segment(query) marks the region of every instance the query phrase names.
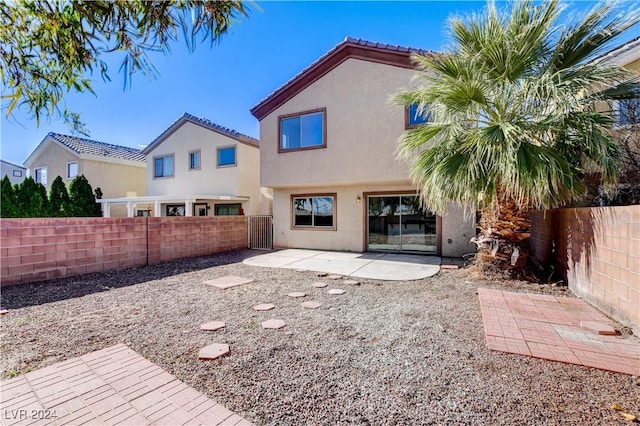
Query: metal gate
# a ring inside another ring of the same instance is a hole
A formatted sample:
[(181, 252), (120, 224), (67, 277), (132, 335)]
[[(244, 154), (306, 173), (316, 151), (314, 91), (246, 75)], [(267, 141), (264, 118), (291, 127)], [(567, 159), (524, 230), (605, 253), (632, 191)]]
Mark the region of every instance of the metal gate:
[(272, 216), (268, 215), (256, 215), (254, 216), (248, 216), (248, 244), (249, 248), (261, 250), (273, 250), (273, 223)]

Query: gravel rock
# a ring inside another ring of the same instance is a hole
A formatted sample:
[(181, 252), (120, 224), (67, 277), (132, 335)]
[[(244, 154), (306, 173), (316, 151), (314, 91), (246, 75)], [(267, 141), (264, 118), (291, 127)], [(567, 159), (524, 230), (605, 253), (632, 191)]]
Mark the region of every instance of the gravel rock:
[[(263, 252), (248, 250), (203, 258), (189, 259), (159, 265), (11, 287), (2, 288), (2, 307), (10, 310), (0, 318), (1, 367), (4, 381), (10, 373), (43, 367), (122, 342), (204, 394), (258, 425), (416, 425), (439, 424), (595, 425), (626, 424), (611, 405), (616, 402), (634, 414), (640, 411), (640, 386), (637, 377), (528, 357), (487, 350), (476, 288), (480, 287), (571, 296), (567, 287), (540, 286), (514, 281), (485, 281), (467, 274), (465, 269), (449, 271), (421, 281), (394, 282), (367, 280), (338, 298), (311, 287), (318, 273), (246, 266), (240, 261)], [(198, 360), (199, 349), (211, 344), (212, 335), (199, 330), (198, 325), (211, 320), (212, 312), (227, 325), (215, 333), (216, 341), (230, 345), (232, 353), (211, 363)], [(281, 300), (276, 316), (288, 323), (280, 332), (263, 331), (260, 325), (272, 312), (255, 312), (251, 307), (261, 300)], [(246, 277), (255, 282), (224, 291), (213, 291), (204, 281), (227, 275)], [(299, 301), (282, 297), (290, 292), (310, 290), (325, 309), (301, 309)], [(627, 334), (617, 338), (637, 339)]]

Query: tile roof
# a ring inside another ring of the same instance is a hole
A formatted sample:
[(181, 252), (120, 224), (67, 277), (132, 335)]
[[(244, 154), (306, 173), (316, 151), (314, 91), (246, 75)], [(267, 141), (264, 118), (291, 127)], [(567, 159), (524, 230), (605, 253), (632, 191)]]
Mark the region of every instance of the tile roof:
[(146, 162), (146, 156), (138, 149), (111, 144), (73, 136), (59, 134), (51, 132), (47, 135), (78, 154), (85, 154), (99, 156), (116, 159), (140, 162)]
[(251, 110), (252, 114), (260, 120), (270, 112), (325, 74), (343, 61), (350, 57), (393, 65), (408, 68), (414, 67), (411, 58), (411, 54), (430, 55), (435, 53), (431, 51), (417, 48), (373, 42), (361, 39), (346, 37), (344, 41), (334, 47), (277, 89), (258, 102)]
[(205, 118), (201, 118), (185, 112), (184, 114), (175, 121), (142, 150), (143, 153), (147, 154), (156, 146), (186, 121), (194, 123), (232, 138), (245, 143), (256, 146), (259, 146), (259, 140), (250, 136), (243, 134), (232, 129), (221, 126)]

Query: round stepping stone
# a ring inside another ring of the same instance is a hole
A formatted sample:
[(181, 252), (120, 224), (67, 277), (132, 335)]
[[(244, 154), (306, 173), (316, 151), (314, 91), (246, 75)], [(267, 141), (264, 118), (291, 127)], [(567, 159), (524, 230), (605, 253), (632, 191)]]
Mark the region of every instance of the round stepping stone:
[(259, 311), (265, 311), (270, 310), (275, 308), (275, 305), (268, 303), (264, 304), (259, 304), (253, 307), (254, 310)]
[(343, 277), (340, 275), (329, 275), (325, 277), (327, 278), (325, 279), (336, 280), (340, 279)]
[(285, 326), (286, 325), (285, 321), (277, 319), (271, 319), (266, 321), (262, 322), (261, 326), (266, 329), (279, 329)]
[(321, 282), (316, 282), (312, 284), (313, 287), (318, 288), (322, 288), (327, 287), (327, 283)]
[(356, 280), (352, 280), (348, 279), (343, 281), (345, 284), (354, 285), (360, 285), (360, 282)]
[(226, 326), (226, 323), (222, 321), (211, 321), (200, 326), (200, 329), (206, 331), (215, 331)]
[(305, 293), (301, 292), (291, 292), (293, 293), (289, 293), (288, 296), (294, 298), (298, 298), (305, 297), (306, 295)]
[(304, 302), (300, 305), (304, 308), (309, 309), (316, 309), (323, 305), (319, 302), (313, 301), (306, 301), (308, 302)]
[(230, 351), (228, 344), (213, 344), (202, 348), (199, 352), (199, 359), (206, 360), (213, 360), (229, 353)]
[(10, 312), (6, 309), (0, 309), (0, 315), (4, 315), (9, 313)]
[(335, 295), (341, 295), (345, 293), (346, 293), (346, 291), (342, 289), (331, 289), (327, 291), (328, 294)]

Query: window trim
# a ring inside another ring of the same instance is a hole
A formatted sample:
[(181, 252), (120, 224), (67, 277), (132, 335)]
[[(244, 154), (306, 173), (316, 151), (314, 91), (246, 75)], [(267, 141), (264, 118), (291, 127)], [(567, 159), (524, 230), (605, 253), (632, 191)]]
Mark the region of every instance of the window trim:
[[(230, 145), (220, 146), (216, 148), (216, 167), (219, 168), (223, 168), (236, 167), (238, 162), (238, 151), (237, 144), (234, 144)], [(226, 164), (222, 165), (218, 163), (220, 163), (220, 151), (224, 149), (228, 149), (229, 148), (234, 148), (234, 163), (232, 164)]]
[(413, 105), (418, 105), (416, 104), (413, 104), (409, 105), (405, 105), (404, 110), (405, 126), (405, 130), (409, 130), (414, 129), (423, 124), (430, 122), (430, 120), (423, 122), (425, 123), (414, 124), (410, 124), (411, 120), (410, 119), (410, 106)]
[(223, 215), (219, 214), (219, 208), (222, 206), (239, 206), (239, 212), (243, 209), (242, 204), (243, 203), (216, 203), (214, 206), (214, 216), (241, 216), (240, 214), (236, 215)]
[[(66, 175), (67, 179), (73, 179), (78, 176), (79, 176), (79, 165), (77, 161), (72, 161), (74, 162), (68, 162), (66, 168)], [(69, 176), (69, 166), (72, 164), (76, 164), (77, 167), (76, 174), (75, 176)]]
[[(176, 154), (172, 153), (170, 154), (166, 154), (158, 155), (153, 157), (153, 168), (152, 166), (153, 179), (168, 179), (175, 178), (176, 166), (175, 159), (175, 155)], [(161, 158), (165, 158), (166, 157), (173, 157), (173, 174), (169, 176), (156, 176), (155, 164), (156, 160)]]
[[(302, 151), (327, 148), (327, 112), (326, 108), (319, 108), (285, 115), (277, 116), (278, 122), (277, 143), (278, 153), (284, 153)], [(290, 118), (312, 114), (322, 112), (323, 122), (323, 143), (320, 145), (309, 147), (304, 147), (287, 149), (283, 149), (281, 143), (282, 120)]]
[[(290, 194), (290, 226), (291, 230), (324, 231), (337, 231), (337, 193), (309, 193), (305, 194)], [(317, 197), (333, 197), (333, 226), (331, 227), (315, 226), (313, 225), (309, 226), (295, 226), (294, 203), (294, 198), (315, 198)]]
[(23, 171), (21, 170), (14, 170), (16, 169), (12, 170), (12, 176), (15, 177), (23, 177)]
[[(48, 166), (43, 166), (35, 168), (34, 169), (34, 180), (36, 183), (40, 183), (46, 186), (48, 183)], [(46, 174), (47, 174), (46, 178), (46, 182), (39, 182), (37, 178), (38, 172), (38, 170), (45, 170)]]
[[(188, 156), (188, 170), (190, 171), (194, 171), (201, 170), (202, 155), (200, 149), (195, 149), (197, 150), (193, 150), (189, 151)], [(191, 160), (191, 155), (195, 153), (199, 153), (199, 164), (197, 168), (192, 168), (191, 165), (192, 165)]]

